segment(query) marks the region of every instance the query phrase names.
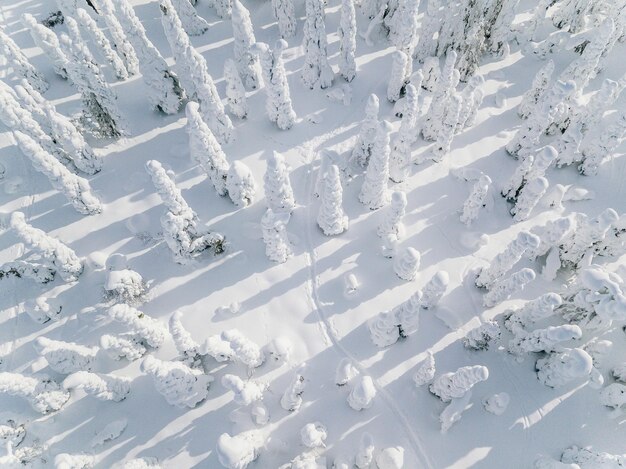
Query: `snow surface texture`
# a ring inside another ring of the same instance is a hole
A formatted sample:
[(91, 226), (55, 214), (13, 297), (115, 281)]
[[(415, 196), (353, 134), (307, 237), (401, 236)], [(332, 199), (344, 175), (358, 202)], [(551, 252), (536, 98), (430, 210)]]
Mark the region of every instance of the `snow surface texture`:
[[(0, 86), (5, 104), (19, 103), (21, 112), (3, 105), (0, 150), (0, 369), (0, 428), (14, 446), (0, 445), (1, 464), (78, 467), (219, 467), (454, 468), (603, 467), (623, 458), (624, 364), (626, 197), (624, 190), (625, 20), (623, 1), (397, 1), (363, 1), (97, 0), (65, 1), (58, 7), (74, 20), (48, 28), (41, 23), (56, 9), (53, 1), (0, 1), (0, 26), (22, 54), (0, 48)], [(183, 212), (165, 206), (144, 167), (148, 160), (157, 160), (186, 203)], [(88, 78), (121, 126), (114, 132), (79, 78), (95, 70)], [(128, 132), (120, 139), (92, 136), (80, 114), (112, 133)], [(207, 233), (220, 234), (220, 255), (204, 248)], [(129, 263), (110, 270), (105, 260), (116, 252), (125, 255)], [(456, 369), (479, 366), (474, 375), (451, 378)], [(188, 253), (181, 264), (174, 262), (170, 247)], [(181, 28), (170, 12), (165, 20), (160, 5), (175, 9)], [(450, 402), (443, 403), (428, 391), (431, 386)], [(11, 132), (20, 131), (24, 156)], [(91, 57), (97, 65), (67, 62)], [(274, 261), (267, 257), (263, 226)], [(80, 44), (68, 48), (63, 33)], [(275, 215), (262, 221), (269, 205)]]

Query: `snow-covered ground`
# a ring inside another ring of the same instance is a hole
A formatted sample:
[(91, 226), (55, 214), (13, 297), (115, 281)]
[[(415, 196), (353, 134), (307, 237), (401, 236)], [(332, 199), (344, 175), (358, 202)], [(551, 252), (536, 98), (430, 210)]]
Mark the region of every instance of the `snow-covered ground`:
[[(386, 98), (393, 48), (385, 39), (370, 46), (357, 35), (357, 77), (348, 85), (338, 74), (340, 1), (330, 0), (325, 8), (329, 60), (336, 74), (332, 89), (311, 91), (301, 83), (303, 2), (296, 1), (297, 33), (283, 54), (297, 122), (290, 130), (281, 131), (266, 118), (264, 88), (248, 93), (249, 115), (244, 121), (233, 117), (235, 140), (223, 148), (229, 162), (241, 161), (250, 167), (258, 185), (253, 205), (239, 209), (226, 197), (218, 197), (209, 179), (190, 157), (185, 112), (168, 117), (150, 110), (141, 77), (118, 82), (109, 66), (102, 69), (129, 124), (129, 135), (116, 141), (88, 138), (103, 160), (103, 171), (87, 178), (105, 208), (95, 216), (80, 216), (20, 152), (7, 130), (0, 137), (0, 163), (5, 169), (0, 190), (0, 210), (5, 214), (20, 210), (30, 224), (63, 241), (87, 261), (79, 282), (38, 284), (28, 279), (0, 279), (0, 371), (49, 375), (61, 383), (66, 376), (52, 370), (38, 352), (38, 337), (97, 347), (103, 334), (120, 334), (128, 328), (110, 319), (104, 293), (108, 273), (103, 264), (110, 255), (121, 252), (149, 286), (147, 297), (137, 308), (166, 326), (175, 310), (196, 343), (234, 328), (265, 349), (279, 337), (292, 345), (285, 363), (270, 357), (251, 373), (242, 363), (205, 361), (213, 380), (205, 401), (193, 408), (170, 406), (141, 367), (141, 361), (114, 361), (101, 349), (94, 358), (90, 371), (131, 378), (129, 395), (121, 402), (103, 401), (76, 389), (60, 412), (41, 416), (25, 400), (0, 394), (0, 410), (18, 414), (26, 423), (24, 446), (45, 445), (44, 466), (52, 466), (57, 454), (94, 454), (97, 468), (138, 457), (155, 457), (166, 468), (218, 468), (217, 439), (256, 428), (263, 443), (257, 460), (248, 467), (277, 468), (309, 449), (302, 444), (301, 428), (319, 421), (326, 427), (325, 447), (316, 450), (330, 466), (339, 455), (354, 458), (364, 431), (372, 435), (376, 454), (386, 447), (403, 446), (405, 468), (528, 468), (542, 454), (559, 460), (562, 450), (574, 444), (617, 454), (626, 453), (624, 417), (613, 418), (585, 377), (552, 389), (536, 378), (534, 355), (520, 362), (504, 349), (511, 335), (503, 329), (501, 343), (481, 352), (463, 347), (465, 333), (506, 311), (548, 292), (562, 292), (568, 279), (563, 273), (551, 282), (538, 275), (523, 291), (493, 308), (483, 307), (483, 292), (474, 286), (475, 269), (485, 266), (521, 231), (577, 211), (594, 217), (610, 206), (619, 214), (626, 212), (626, 161), (624, 144), (593, 176), (583, 177), (572, 167), (547, 169), (549, 184), (576, 185), (596, 194), (589, 200), (563, 202), (564, 207), (549, 207), (545, 197), (525, 222), (513, 223), (508, 204), (498, 193), (519, 163), (503, 149), (522, 122), (515, 109), (544, 62), (524, 53), (514, 40), (508, 57), (484, 56), (478, 72), (484, 79), (484, 100), (473, 125), (454, 137), (450, 153), (441, 161), (411, 165), (409, 178), (389, 187), (406, 192), (405, 231), (397, 250), (412, 247), (422, 255), (415, 281), (403, 281), (394, 274), (394, 261), (383, 256), (377, 231), (385, 209), (371, 211), (358, 201), (364, 175), (342, 173), (344, 209), (351, 224), (344, 234), (327, 238), (316, 225), (320, 201), (314, 194), (322, 150), (335, 150), (339, 169), (346, 169), (370, 93), (380, 97), (380, 116), (398, 130), (400, 122)], [(205, 226), (224, 234), (229, 245), (225, 254), (206, 254), (183, 265), (176, 263), (161, 236), (160, 218), (164, 208), (144, 167), (152, 159), (160, 161)], [(284, 155), (297, 205), (286, 228), (294, 255), (281, 265), (267, 260), (260, 224), (266, 209), (262, 178), (273, 150)], [(26, 12), (41, 20), (53, 9), (49, 0), (5, 0), (0, 3), (0, 23), (52, 85), (45, 95), (65, 116), (79, 112), (81, 104), (74, 87), (58, 77), (19, 19)], [(429, 352), (435, 355), (437, 375), (473, 365), (487, 366), (489, 378), (476, 384), (462, 419), (442, 435), (439, 418), (446, 405), (412, 379)], [(437, 307), (421, 311), (418, 331), (388, 348), (377, 348), (369, 337), (368, 320), (401, 304), (442, 270), (449, 274), (449, 287)], [(224, 63), (234, 53), (231, 20), (221, 20), (206, 0), (199, 0), (196, 11), (209, 22), (208, 32), (190, 39), (206, 60), (221, 97), (225, 96)], [(459, 212), (474, 183), (459, 180), (451, 173), (458, 169), (480, 170), (493, 180), (494, 201), (469, 228), (459, 221)], [(262, 383), (270, 421), (256, 425), (221, 382), (227, 373)], [(370, 407), (356, 412), (347, 404), (350, 386), (335, 386), (335, 367), (347, 357), (362, 376), (371, 375), (376, 393)], [(597, 336), (614, 342), (600, 369), (608, 385), (612, 368), (626, 361), (626, 338), (619, 322), (610, 328), (589, 332), (565, 346), (581, 346)], [(156, 48), (174, 65), (162, 25), (158, 1), (131, 1)], [(247, 1), (257, 40), (273, 45), (279, 37), (270, 2)], [(25, 304), (42, 295), (63, 305), (58, 320), (39, 325), (24, 312)], [(604, 78), (620, 79), (626, 71), (626, 44), (617, 43), (603, 72), (585, 89), (585, 94), (598, 90)], [(291, 413), (281, 407), (281, 398), (297, 373), (305, 377), (301, 408)], [(26, 246), (7, 228), (0, 233), (0, 261), (12, 261), (23, 254)], [(485, 411), (482, 400), (499, 393), (507, 393), (511, 401), (501, 416)], [(91, 445), (106, 425), (122, 420), (128, 423), (120, 436), (107, 443)], [(162, 346), (148, 353), (162, 360), (175, 360), (179, 355), (170, 336)], [(557, 74), (578, 56), (574, 51), (561, 49), (551, 55)], [(626, 257), (596, 259), (626, 279)], [(412, 156), (428, 155), (433, 145), (419, 138)], [(518, 22), (528, 17), (535, 1), (518, 5)], [(347, 105), (327, 97), (340, 90), (352, 93)], [(355, 292), (346, 295), (346, 277), (352, 273), (359, 282)], [(3, 65), (0, 78), (14, 86), (18, 79)], [(539, 272), (538, 263), (523, 259), (514, 270), (529, 266)], [(624, 93), (611, 109), (626, 110)], [(358, 14), (359, 32), (368, 26)], [(546, 24), (544, 37), (557, 30)], [(423, 106), (431, 96), (422, 90)]]

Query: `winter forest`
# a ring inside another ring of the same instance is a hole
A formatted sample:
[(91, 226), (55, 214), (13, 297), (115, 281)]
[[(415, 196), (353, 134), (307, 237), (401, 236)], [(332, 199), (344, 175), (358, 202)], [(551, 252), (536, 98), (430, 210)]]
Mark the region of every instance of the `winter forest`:
[(0, 468), (419, 469), (614, 469), (626, 467), (626, 91), (626, 0), (1, 0), (0, 5)]

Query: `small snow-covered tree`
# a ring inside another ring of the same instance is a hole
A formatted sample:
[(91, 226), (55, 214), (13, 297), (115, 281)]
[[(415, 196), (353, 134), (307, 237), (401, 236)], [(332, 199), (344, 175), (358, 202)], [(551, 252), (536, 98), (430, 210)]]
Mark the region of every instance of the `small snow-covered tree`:
[[(438, 76), (433, 91), (433, 97), (427, 112), (424, 117), (421, 130), (423, 137), (427, 140), (436, 140), (447, 117), (447, 112), (449, 98), (453, 95), (455, 86), (455, 71), (454, 67), (457, 57), (456, 52), (451, 50), (447, 53), (445, 63)], [(428, 73), (424, 73), (424, 79), (427, 83)], [(457, 123), (455, 120), (454, 126), (455, 128)], [(425, 62), (424, 67), (427, 67)]]
[(458, 124), (462, 105), (462, 101), (459, 95), (450, 96), (450, 105), (446, 112), (445, 117), (440, 130), (437, 136), (436, 141), (432, 150), (431, 158), (436, 162), (440, 162), (450, 151), (451, 144)]
[(613, 412), (609, 415), (612, 417), (620, 417), (623, 413), (622, 407), (626, 404), (626, 385), (619, 383), (611, 383), (600, 391), (599, 400), (600, 403), (605, 406), (613, 409)]
[(489, 348), (492, 342), (496, 342), (499, 340), (501, 333), (498, 323), (494, 321), (486, 321), (479, 326), (472, 329), (468, 332), (463, 340), (463, 344), (465, 348), (477, 351), (490, 349)]
[(405, 100), (400, 128), (392, 143), (390, 155), (390, 179), (395, 182), (403, 182), (408, 175), (411, 161), (411, 147), (417, 137), (418, 115), (418, 103), (419, 91), (423, 77), (422, 71), (418, 71), (414, 76), (411, 83), (406, 86), (406, 91)]
[(290, 94), (282, 53), (287, 46), (287, 42), (280, 38), (272, 51), (266, 43), (257, 43), (252, 51), (260, 55), (260, 59), (266, 91), (266, 111), (270, 121), (275, 123), (282, 130), (287, 130), (291, 128), (295, 122), (297, 117), (293, 109)]
[(521, 329), (517, 330), (513, 338), (509, 341), (508, 348), (509, 353), (519, 356), (533, 352), (553, 352), (562, 349), (560, 343), (568, 341), (582, 338), (582, 331), (580, 327), (576, 325), (564, 324), (566, 325), (552, 326), (542, 329), (537, 329), (531, 332), (527, 332)]
[(269, 207), (261, 219), (261, 226), (266, 255), (272, 262), (282, 263), (286, 262), (288, 258), (292, 256), (292, 252), (286, 231), (286, 224), (284, 220), (285, 216), (277, 216)]
[(293, 0), (272, 0), (272, 9), (274, 17), (278, 23), (278, 28), (282, 39), (287, 39), (296, 35), (296, 29), (297, 25)]
[(117, 17), (128, 41), (131, 43), (137, 54), (139, 69), (148, 88), (148, 100), (151, 106), (167, 114), (174, 114), (178, 112), (185, 97), (185, 93), (176, 74), (171, 71), (164, 58), (148, 38), (144, 28), (134, 11), (128, 0), (105, 0), (114, 2)]
[(400, 332), (396, 315), (392, 312), (387, 311), (378, 314), (372, 318), (368, 320), (367, 325), (372, 341), (377, 347), (382, 348), (386, 347), (395, 343), (400, 339)]
[(327, 429), (322, 423), (318, 422), (307, 423), (301, 430), (300, 433), (301, 437), (301, 441), (303, 445), (309, 448), (316, 448), (325, 446), (325, 441), (327, 438)]
[(490, 308), (508, 299), (514, 293), (523, 290), (527, 284), (534, 280), (536, 276), (535, 272), (531, 269), (527, 268), (523, 268), (509, 276), (496, 282), (490, 289), (488, 293), (483, 296), (483, 305)]
[(392, 310), (392, 313), (396, 320), (399, 332), (401, 338), (406, 338), (416, 333), (419, 327), (420, 309), (422, 305), (422, 292), (418, 289), (410, 298), (399, 305)]
[(575, 229), (571, 230), (568, 235), (564, 237), (559, 245), (559, 256), (564, 266), (576, 269), (583, 259), (586, 253), (590, 252), (594, 253), (596, 248), (601, 247), (602, 243), (606, 237), (612, 225), (618, 221), (619, 217), (615, 210), (608, 208), (593, 219), (582, 213), (575, 213)]
[(304, 85), (311, 89), (318, 87), (324, 89), (331, 86), (333, 79), (333, 72), (328, 62), (327, 53), (327, 42), (325, 26), (325, 17), (323, 0), (305, 0), (306, 15), (304, 29), (303, 47), (305, 51), (304, 63), (302, 67), (301, 78)]
[(197, 367), (201, 365), (200, 360), (200, 344), (196, 342), (182, 324), (182, 313), (177, 310), (170, 317), (169, 324), (169, 331), (172, 337), (177, 350), (181, 355), (182, 360), (188, 365), (192, 367)]
[(431, 382), (434, 378), (436, 371), (435, 361), (434, 356), (432, 352), (428, 351), (427, 356), (422, 362), (417, 371), (413, 377), (413, 380), (416, 386), (422, 386)]
[(130, 306), (125, 304), (118, 304), (111, 307), (108, 311), (110, 318), (125, 325), (132, 333), (139, 337), (143, 344), (153, 348), (159, 348), (165, 341), (169, 334), (167, 328), (161, 322)]
[(596, 175), (600, 166), (604, 160), (610, 157), (613, 152), (617, 149), (626, 136), (626, 112), (620, 112), (615, 120), (611, 123), (605, 126), (597, 137), (584, 140), (582, 144), (582, 162), (578, 168), (581, 174), (588, 175)]
[(391, 194), (391, 201), (386, 209), (382, 223), (378, 226), (377, 233), (381, 238), (390, 234), (399, 239), (404, 236), (404, 227), (402, 220), (405, 214), (407, 203), (406, 195), (404, 192), (396, 191)]
[(113, 254), (107, 261), (107, 277), (104, 285), (105, 299), (112, 299), (117, 302), (121, 302), (129, 304), (136, 304), (141, 302), (147, 291), (147, 285), (142, 276), (137, 272), (129, 268), (125, 256)]
[(0, 279), (8, 277), (25, 278), (29, 278), (34, 280), (39, 283), (44, 284), (53, 280), (56, 273), (54, 269), (47, 265), (21, 260), (5, 262), (4, 264), (0, 265)]
[(365, 110), (365, 116), (361, 124), (357, 141), (352, 153), (352, 160), (363, 167), (367, 166), (375, 144), (380, 123), (378, 119), (379, 109), (379, 102), (378, 98), (375, 94), (371, 94), (368, 98)]
[(63, 374), (67, 374), (79, 371), (91, 371), (94, 364), (96, 355), (98, 351), (98, 347), (88, 347), (74, 343), (54, 340), (44, 337), (38, 337), (35, 342), (35, 348), (40, 356), (44, 357), (52, 369), (57, 372)]
[(65, 80), (67, 76), (66, 66), (68, 59), (60, 46), (59, 40), (56, 34), (50, 29), (38, 23), (33, 15), (26, 13), (22, 17), (22, 22), (30, 34), (35, 43), (51, 61), (55, 72)]
[(346, 357), (341, 360), (336, 369), (335, 376), (335, 384), (338, 386), (343, 386), (349, 383), (353, 378), (359, 374), (359, 372), (352, 363), (352, 361)]
[(470, 194), (464, 203), (460, 218), (461, 222), (468, 226), (477, 219), (481, 208), (485, 206), (491, 182), (491, 178), (488, 176), (483, 174), (475, 183)]
[(36, 322), (42, 324), (49, 322), (51, 320), (55, 321), (59, 319), (63, 308), (63, 305), (54, 298), (51, 299), (41, 296), (34, 299), (30, 299), (24, 303), (24, 310), (28, 316)]
[(142, 357), (147, 351), (146, 347), (141, 343), (142, 341), (141, 337), (131, 334), (115, 336), (106, 334), (100, 338), (100, 346), (112, 359), (118, 361), (125, 358), (132, 362)]
[(245, 89), (237, 70), (236, 64), (233, 59), (226, 59), (224, 67), (224, 77), (226, 84), (226, 94), (228, 109), (232, 114), (241, 119), (247, 118), (248, 112), (248, 107)]
[(54, 464), (55, 468), (71, 468), (90, 469), (94, 467), (96, 460), (95, 456), (87, 454), (77, 454), (59, 453), (54, 458)]
[(543, 177), (537, 177), (524, 185), (517, 198), (515, 205), (510, 212), (516, 222), (525, 220), (529, 217), (532, 210), (538, 203), (541, 198), (546, 192), (549, 184), (547, 179)]
[(419, 269), (420, 261), (421, 257), (419, 252), (415, 248), (409, 247), (400, 252), (395, 258), (393, 268), (397, 276), (403, 280), (410, 281), (414, 280), (417, 274), (417, 270)]
[(229, 196), (234, 204), (238, 206), (245, 207), (252, 204), (256, 191), (256, 184), (251, 170), (241, 161), (235, 161), (230, 166), (227, 176), (226, 186)]
[(239, 0), (233, 0), (232, 5), (232, 22), (234, 42), (234, 54), (235, 60), (240, 77), (248, 88), (255, 89), (260, 87), (260, 82), (259, 57), (251, 50), (256, 41), (249, 12)]
[(421, 70), (423, 74), (422, 88), (429, 91), (434, 91), (441, 74), (439, 60), (437, 57), (426, 57), (422, 66)]
[(83, 264), (74, 251), (56, 239), (49, 236), (43, 231), (33, 227), (26, 222), (24, 214), (20, 212), (13, 212), (10, 219), (10, 227), (16, 234), (20, 238), (27, 244), (39, 252), (44, 259), (51, 264), (64, 281), (69, 282), (77, 280), (80, 275), (83, 271)]
[(268, 153), (266, 170), (264, 175), (264, 179), (266, 202), (269, 208), (275, 213), (291, 213), (294, 209), (296, 205), (289, 177), (289, 171), (285, 162), (283, 155), (275, 151)]
[(174, 405), (181, 408), (185, 407), (194, 408), (207, 397), (210, 384), (213, 380), (212, 376), (204, 374), (202, 371), (190, 368), (181, 362), (163, 361), (155, 358), (149, 355), (141, 362), (141, 371), (152, 377), (157, 390), (166, 400), (170, 405)]
[(555, 26), (560, 29), (568, 28), (570, 33), (576, 33), (584, 29), (586, 22), (586, 17), (589, 13), (593, 3), (580, 0), (564, 0), (558, 3), (552, 15), (552, 21)]
[(563, 300), (560, 295), (550, 292), (536, 298), (527, 302), (520, 308), (508, 313), (505, 319), (504, 324), (507, 329), (512, 332), (519, 330), (524, 330), (536, 322), (549, 317), (555, 314), (555, 309), (561, 305)]
[(592, 358), (588, 353), (578, 347), (571, 349), (565, 349), (558, 352), (550, 353), (547, 357), (537, 360), (536, 367), (538, 379), (543, 384), (550, 387), (559, 387), (575, 379), (588, 376), (591, 372), (593, 367)]
[(186, 33), (190, 35), (201, 35), (209, 29), (209, 25), (207, 21), (199, 15), (189, 0), (172, 0), (172, 3), (177, 12)]
[(136, 75), (139, 71), (138, 57), (133, 47), (126, 36), (118, 18), (118, 16), (115, 12), (115, 8), (111, 0), (99, 0), (98, 5), (101, 15), (107, 26), (109, 34), (112, 40), (112, 46), (122, 60), (129, 75)]
[(230, 374), (225, 374), (221, 380), (221, 384), (228, 390), (234, 392), (234, 400), (236, 404), (243, 406), (248, 406), (254, 403), (256, 403), (262, 400), (265, 386), (253, 381), (244, 381), (237, 376)]
[(409, 80), (409, 76), (407, 73), (407, 69), (409, 60), (409, 56), (401, 50), (397, 50), (392, 53), (392, 63), (390, 71), (390, 76), (387, 88), (387, 99), (391, 102), (396, 102), (400, 97), (406, 84)]
[(194, 102), (189, 102), (186, 106), (186, 111), (187, 123), (186, 130), (189, 136), (190, 153), (192, 158), (203, 170), (209, 177), (218, 195), (222, 196), (226, 194), (227, 177), (230, 166), (223, 151), (221, 146), (206, 123), (204, 121), (199, 111), (199, 105)]
[(352, 386), (351, 392), (348, 396), (347, 401), (351, 408), (358, 411), (370, 408), (377, 393), (377, 391), (373, 379), (369, 376), (358, 376)]
[(119, 402), (125, 399), (130, 391), (131, 378), (109, 374), (94, 373), (87, 371), (78, 371), (66, 377), (63, 383), (63, 388), (67, 390), (76, 389), (82, 389), (85, 393), (103, 401), (110, 401)]
[(423, 295), (421, 303), (421, 306), (426, 309), (433, 308), (438, 304), (441, 298), (446, 292), (449, 282), (449, 276), (447, 272), (443, 271), (439, 271), (433, 275), (433, 276), (425, 286), (422, 291)]
[(283, 409), (290, 412), (297, 411), (303, 403), (302, 395), (305, 387), (305, 377), (298, 371), (291, 379), (280, 400), (280, 404)]
[(256, 460), (263, 445), (263, 439), (257, 430), (248, 430), (231, 437), (228, 433), (224, 433), (219, 436), (216, 446), (216, 454), (221, 465), (227, 469), (243, 469), (247, 468), (249, 464)]
[(480, 382), (487, 380), (489, 376), (489, 372), (487, 367), (479, 365), (462, 367), (453, 372), (449, 372), (438, 376), (429, 387), (430, 391), (444, 402), (449, 402), (453, 399), (457, 399), (462, 397), (471, 390), (473, 386)]
[(367, 207), (371, 210), (377, 209), (387, 204), (389, 199), (388, 181), (389, 175), (390, 137), (391, 126), (388, 121), (383, 121), (377, 128), (375, 140), (373, 143), (365, 177), (359, 196), (359, 200)]
[(541, 67), (535, 76), (531, 85), (531, 88), (524, 94), (520, 103), (517, 109), (518, 116), (524, 119), (528, 118), (539, 104), (541, 98), (548, 89), (552, 75), (554, 71), (554, 62), (550, 59), (546, 64)]
[(342, 234), (349, 227), (349, 221), (342, 207), (343, 190), (339, 170), (336, 165), (331, 165), (329, 169), (325, 172), (323, 189), (321, 192), (321, 205), (318, 214), (317, 221), (318, 225), (327, 236)]
[(346, 81), (351, 82), (356, 75), (355, 50), (356, 52), (356, 16), (354, 0), (342, 0), (340, 24), (338, 30), (338, 35), (340, 39), (340, 55), (339, 70), (341, 75)]
[(8, 66), (12, 68), (15, 74), (19, 77), (25, 78), (31, 85), (41, 93), (45, 92), (49, 88), (49, 84), (42, 75), (30, 62), (26, 56), (13, 40), (4, 30), (0, 29), (0, 50), (8, 62)]
[(47, 414), (57, 411), (63, 407), (70, 397), (69, 393), (62, 389), (58, 383), (46, 377), (38, 378), (17, 373), (0, 372), (0, 394), (6, 394), (19, 397), (27, 401), (34, 410), (42, 414)]

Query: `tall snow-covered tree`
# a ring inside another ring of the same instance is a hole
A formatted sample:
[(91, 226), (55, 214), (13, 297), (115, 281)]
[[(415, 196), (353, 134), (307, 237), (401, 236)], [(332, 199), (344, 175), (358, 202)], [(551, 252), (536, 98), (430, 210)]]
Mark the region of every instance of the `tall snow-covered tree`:
[(112, 45), (115, 50), (124, 63), (126, 69), (129, 75), (136, 75), (139, 71), (138, 57), (133, 47), (126, 36), (118, 18), (115, 12), (115, 9), (111, 0), (99, 0), (98, 5), (102, 16), (108, 28), (109, 34), (112, 40)]
[(351, 157), (353, 161), (363, 167), (368, 165), (376, 137), (379, 126), (378, 113), (379, 115), (379, 102), (378, 98), (375, 94), (371, 94), (368, 98), (365, 110), (365, 116), (361, 124), (358, 137)]
[(517, 109), (517, 114), (524, 119), (528, 118), (532, 113), (534, 109), (538, 106), (540, 99), (549, 87), (550, 82), (554, 69), (554, 62), (550, 59), (537, 73), (534, 78), (530, 89), (524, 94), (520, 103)]
[(482, 103), (484, 95), (482, 88), (484, 81), (481, 75), (476, 75), (469, 79), (467, 84), (461, 94), (462, 103), (458, 121), (456, 128), (456, 132), (460, 132), (474, 124), (477, 116), (478, 110)]
[(626, 136), (626, 112), (620, 112), (616, 118), (609, 124), (594, 138), (589, 138), (582, 142), (582, 162), (579, 167), (580, 174), (589, 175), (596, 175), (603, 161), (611, 156), (611, 154), (615, 151)]
[(460, 217), (461, 222), (468, 226), (475, 220), (477, 220), (480, 209), (486, 205), (486, 200), (488, 196), (491, 179), (489, 176), (482, 174), (474, 185), (470, 194), (464, 203), (461, 216)]
[(340, 55), (339, 70), (342, 76), (346, 81), (351, 82), (356, 75), (355, 50), (356, 52), (356, 16), (354, 0), (342, 0), (340, 24), (338, 30), (338, 35), (340, 39)]
[(248, 88), (255, 89), (260, 87), (260, 73), (258, 56), (251, 50), (256, 41), (249, 11), (243, 5), (239, 0), (233, 0), (232, 7), (232, 22), (234, 42), (234, 56), (240, 76)]
[(0, 50), (6, 59), (8, 64), (14, 71), (17, 76), (27, 79), (31, 85), (41, 93), (45, 92), (49, 88), (49, 84), (42, 75), (30, 62), (24, 53), (4, 30), (0, 29)]
[(327, 51), (327, 42), (325, 26), (325, 20), (324, 5), (322, 0), (305, 0), (306, 15), (304, 27), (304, 32), (303, 47), (305, 51), (304, 63), (302, 67), (301, 76), (303, 84), (307, 87), (311, 89), (318, 87), (324, 89), (331, 86), (333, 79), (333, 72), (328, 62)]
[(240, 76), (238, 72), (236, 64), (233, 59), (226, 59), (224, 66), (224, 77), (226, 84), (226, 94), (228, 109), (230, 113), (241, 119), (243, 119), (247, 117), (249, 111), (247, 101), (246, 92)]
[(331, 165), (325, 173), (323, 180), (323, 188), (321, 192), (321, 205), (318, 214), (317, 221), (318, 225), (327, 236), (342, 234), (349, 227), (349, 221), (343, 209), (342, 204), (343, 190), (339, 170), (336, 165)]
[(390, 30), (389, 38), (399, 51), (404, 52), (407, 57), (407, 61), (405, 65), (405, 76), (410, 76), (412, 72), (413, 51), (418, 40), (418, 11), (420, 0), (398, 0), (398, 7), (393, 16), (393, 26)]
[(67, 390), (76, 389), (82, 389), (87, 395), (93, 395), (97, 400), (119, 402), (125, 399), (130, 392), (130, 388), (131, 378), (109, 374), (94, 373), (87, 371), (78, 371), (66, 377), (63, 383), (63, 388)]
[(262, 234), (265, 245), (267, 257), (273, 262), (282, 263), (286, 262), (288, 258), (292, 256), (292, 251), (287, 236), (285, 219), (285, 215), (277, 216), (269, 207), (262, 218), (261, 223)]
[(271, 3), (274, 17), (277, 21), (280, 34), (283, 39), (288, 39), (296, 35), (296, 27), (297, 27), (293, 0), (272, 0)]
[(446, 114), (446, 106), (449, 99), (452, 95), (455, 87), (454, 82), (454, 66), (457, 56), (456, 52), (450, 51), (446, 56), (445, 63), (437, 79), (433, 93), (433, 98), (429, 108), (424, 117), (421, 131), (424, 138), (428, 140), (435, 140), (439, 134)]
[(190, 35), (201, 35), (209, 29), (209, 25), (207, 21), (198, 14), (189, 0), (172, 0), (172, 3), (177, 12), (186, 33)]
[(431, 159), (439, 163), (450, 151), (451, 144), (454, 136), (459, 119), (462, 103), (461, 97), (459, 95), (455, 95), (450, 98), (451, 103), (446, 113), (435, 143), (433, 147)]
[(392, 143), (390, 155), (390, 179), (395, 182), (403, 182), (408, 175), (411, 161), (411, 148), (417, 136), (418, 114), (418, 104), (419, 90), (423, 75), (419, 70), (415, 76), (415, 86), (410, 82), (406, 87), (406, 93), (401, 124), (399, 130)]
[(266, 202), (269, 208), (275, 213), (291, 213), (294, 209), (296, 205), (289, 177), (289, 172), (283, 156), (275, 151), (271, 151), (267, 157), (267, 166), (264, 178)]
[(387, 99), (391, 102), (395, 102), (399, 99), (402, 92), (410, 77), (407, 73), (407, 65), (409, 61), (409, 56), (401, 50), (397, 50), (392, 53), (392, 63), (390, 71), (390, 76), (387, 88)]
[(532, 210), (538, 203), (540, 199), (546, 192), (549, 184), (547, 179), (541, 176), (530, 180), (526, 183), (520, 192), (516, 200), (515, 205), (511, 210), (511, 213), (514, 217), (514, 221), (521, 221), (525, 220), (529, 217)]
[(44, 53), (51, 61), (55, 72), (65, 80), (67, 77), (66, 66), (68, 59), (60, 46), (59, 40), (56, 34), (50, 29), (38, 23), (33, 15), (27, 13), (22, 16), (22, 22), (29, 32), (34, 42)]
[[(60, 410), (66, 403), (69, 399), (69, 393), (62, 389), (57, 382), (49, 378), (30, 376), (18, 373), (0, 372), (0, 394), (6, 394), (22, 398), (28, 402), (34, 410), (44, 415)], [(16, 466), (22, 465), (21, 461), (17, 461)]]
[(384, 121), (377, 127), (376, 138), (373, 144), (369, 161), (364, 181), (359, 196), (359, 200), (367, 207), (371, 210), (377, 209), (387, 204), (389, 200), (388, 180), (389, 176), (390, 135), (391, 125), (386, 121)]
[(238, 206), (245, 207), (250, 205), (253, 203), (256, 192), (256, 183), (254, 177), (250, 168), (240, 161), (235, 161), (230, 166), (228, 172), (226, 185), (229, 196), (234, 204)]
[(424, 15), (419, 32), (419, 38), (413, 53), (413, 58), (418, 59), (421, 63), (426, 58), (436, 55), (437, 41), (434, 36), (439, 32), (441, 21), (441, 13), (442, 4), (441, 0), (428, 0), (427, 6)]
[(390, 203), (386, 209), (383, 220), (377, 229), (377, 234), (381, 237), (391, 235), (398, 239), (403, 238), (405, 230), (402, 221), (405, 214), (407, 203), (406, 193), (399, 191), (392, 192)]
[(586, 26), (586, 17), (589, 13), (592, 7), (594, 2), (591, 2), (583, 0), (563, 0), (556, 3), (556, 7), (552, 15), (552, 21), (555, 26), (560, 29), (568, 29), (570, 33), (576, 33), (581, 31)]
[(497, 281), (483, 297), (483, 305), (489, 308), (493, 307), (509, 298), (515, 293), (524, 289), (526, 285), (535, 279), (536, 275), (532, 269), (528, 268), (523, 268), (507, 277)]

